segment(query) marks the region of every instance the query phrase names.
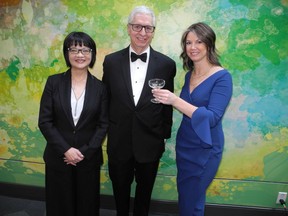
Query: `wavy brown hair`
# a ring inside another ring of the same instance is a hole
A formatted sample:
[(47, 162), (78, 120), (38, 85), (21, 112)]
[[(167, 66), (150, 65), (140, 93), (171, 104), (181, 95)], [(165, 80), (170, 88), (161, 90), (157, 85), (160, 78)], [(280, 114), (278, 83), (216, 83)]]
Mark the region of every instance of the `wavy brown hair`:
[(207, 49), (208, 56), (208, 61), (213, 65), (221, 66), (220, 62), (219, 61), (219, 55), (218, 55), (216, 47), (215, 48), (216, 35), (212, 28), (206, 24), (202, 22), (198, 22), (198, 23), (193, 24), (187, 28), (187, 29), (183, 34), (181, 40), (182, 53), (180, 54), (180, 58), (182, 58), (183, 62), (183, 69), (186, 70), (191, 70), (191, 72), (194, 68), (194, 64), (193, 61), (189, 58), (186, 52), (186, 41), (188, 33), (191, 32), (195, 33), (200, 40), (206, 45)]

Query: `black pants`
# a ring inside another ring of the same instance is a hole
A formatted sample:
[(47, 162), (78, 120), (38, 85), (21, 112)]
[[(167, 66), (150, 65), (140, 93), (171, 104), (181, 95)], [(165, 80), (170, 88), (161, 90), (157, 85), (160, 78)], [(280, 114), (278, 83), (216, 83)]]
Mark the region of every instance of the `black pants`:
[(129, 216), (130, 200), (131, 185), (135, 176), (136, 188), (134, 201), (133, 216), (148, 216), (152, 192), (158, 168), (159, 164), (159, 160), (154, 162), (148, 163), (139, 163), (133, 159), (126, 161), (109, 161), (109, 172), (110, 178), (112, 182), (113, 187), (113, 191), (116, 204), (117, 216)]
[(46, 173), (45, 181), (46, 187), (46, 216), (99, 216), (100, 200), (100, 166), (87, 167), (79, 166), (75, 167), (71, 165), (67, 165), (67, 169), (63, 170), (64, 169), (59, 170), (54, 167), (53, 168), (46, 165), (45, 169)]

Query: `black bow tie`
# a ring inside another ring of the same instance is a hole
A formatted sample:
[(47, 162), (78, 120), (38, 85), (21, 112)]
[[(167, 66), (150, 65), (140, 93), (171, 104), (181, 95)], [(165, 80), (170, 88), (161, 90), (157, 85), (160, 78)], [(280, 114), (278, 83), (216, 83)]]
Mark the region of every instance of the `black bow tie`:
[(135, 54), (137, 53), (131, 52), (131, 61), (133, 62), (137, 60), (138, 58), (144, 62), (146, 62), (147, 58), (147, 53), (144, 53), (140, 55)]

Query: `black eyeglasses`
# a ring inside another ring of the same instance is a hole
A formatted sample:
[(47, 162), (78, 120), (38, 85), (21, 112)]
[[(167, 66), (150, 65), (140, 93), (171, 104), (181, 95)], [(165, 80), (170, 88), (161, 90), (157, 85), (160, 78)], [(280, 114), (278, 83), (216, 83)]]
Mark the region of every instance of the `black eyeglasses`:
[(132, 30), (138, 32), (142, 31), (143, 27), (144, 28), (146, 33), (153, 33), (155, 29), (155, 27), (153, 26), (145, 26), (138, 24), (132, 24), (130, 23), (128, 24), (132, 26)]
[(73, 48), (68, 48), (68, 50), (71, 54), (75, 55), (79, 53), (80, 52), (84, 55), (89, 55), (92, 51), (92, 49), (85, 48), (81, 49)]

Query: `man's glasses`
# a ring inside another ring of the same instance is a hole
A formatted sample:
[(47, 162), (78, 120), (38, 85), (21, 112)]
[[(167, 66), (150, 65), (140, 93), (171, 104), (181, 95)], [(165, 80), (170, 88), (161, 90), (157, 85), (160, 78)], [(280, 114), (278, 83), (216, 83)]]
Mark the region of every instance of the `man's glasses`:
[(142, 31), (143, 27), (144, 28), (146, 33), (153, 33), (155, 29), (155, 27), (153, 26), (145, 26), (138, 24), (132, 24), (130, 23), (128, 24), (132, 26), (132, 30), (138, 32)]
[(85, 56), (90, 54), (92, 51), (92, 49), (85, 48), (83, 49), (72, 48), (68, 48), (68, 50), (71, 54), (76, 55), (80, 52), (84, 55), (85, 55)]

